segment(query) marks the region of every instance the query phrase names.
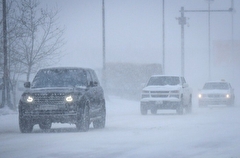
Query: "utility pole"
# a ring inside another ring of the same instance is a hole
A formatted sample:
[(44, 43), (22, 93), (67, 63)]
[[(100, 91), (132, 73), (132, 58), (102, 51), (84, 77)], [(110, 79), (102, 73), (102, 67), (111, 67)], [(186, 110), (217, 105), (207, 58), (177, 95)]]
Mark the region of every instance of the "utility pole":
[(209, 10), (184, 10), (184, 7), (181, 7), (181, 11), (180, 9), (181, 16), (178, 18), (177, 19), (179, 23), (181, 26), (181, 73), (183, 77), (184, 75), (184, 26), (186, 23), (186, 16), (185, 18), (184, 13), (189, 12), (207, 12), (209, 15), (208, 22), (209, 20), (208, 28), (209, 26), (208, 32), (209, 30), (208, 37), (208, 42), (209, 58), (209, 75), (208, 77), (210, 81), (211, 77), (211, 51), (210, 46), (211, 48), (210, 41), (210, 12), (232, 12), (233, 10), (233, 8), (229, 8), (228, 10), (210, 10), (210, 3), (208, 9)]
[(103, 42), (103, 69), (104, 71), (106, 67), (105, 58), (105, 7), (104, 0), (102, 0), (102, 34), (103, 40), (102, 38)]
[(180, 14), (181, 12), (181, 16), (178, 18), (177, 19), (179, 23), (180, 26), (181, 24), (181, 75), (184, 76), (184, 68), (185, 70), (184, 65), (185, 62), (184, 59), (185, 61), (184, 56), (184, 25), (186, 25), (186, 17), (184, 15), (184, 7), (181, 7)]
[(102, 42), (103, 46), (102, 48), (103, 50), (102, 49), (103, 60), (102, 58), (103, 62), (102, 73), (102, 78), (103, 86), (106, 90), (106, 60), (105, 45), (105, 7), (104, 0), (102, 0), (102, 40), (103, 44)]
[(214, 1), (212, 0), (207, 0), (208, 2), (208, 56), (209, 54), (208, 60), (209, 58), (208, 66), (209, 70), (208, 71), (208, 78), (210, 81), (211, 77), (211, 34), (210, 33), (211, 29), (210, 25), (211, 27), (210, 21), (211, 23), (210, 17), (211, 19), (210, 14), (210, 9), (211, 11), (210, 6), (211, 1)]
[(9, 82), (8, 67), (7, 63), (8, 63), (7, 55), (8, 57), (7, 52), (7, 30), (6, 13), (6, 0), (2, 0), (3, 16), (3, 47), (4, 59), (4, 63), (3, 67), (4, 67), (3, 77), (3, 81), (2, 100), (3, 102), (2, 107), (7, 106), (7, 105), (10, 106), (10, 97)]
[(162, 57), (163, 55), (162, 60), (162, 73), (165, 74), (165, 5), (164, 0), (163, 1), (163, 10), (162, 8), (163, 12), (163, 23), (162, 21), (163, 27), (162, 25), (163, 29), (163, 48)]
[(234, 15), (233, 17), (234, 13), (234, 0), (231, 0), (231, 6), (232, 10), (231, 21), (232, 26), (231, 30), (232, 28), (231, 33), (231, 53), (232, 53), (231, 57), (233, 57), (234, 51), (234, 26), (233, 28), (234, 20)]

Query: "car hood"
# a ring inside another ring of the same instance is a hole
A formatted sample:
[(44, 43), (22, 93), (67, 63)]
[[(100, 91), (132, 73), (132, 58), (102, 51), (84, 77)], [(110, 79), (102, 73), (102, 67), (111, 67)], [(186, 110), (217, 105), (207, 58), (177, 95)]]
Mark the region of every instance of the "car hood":
[(45, 88), (31, 88), (26, 91), (28, 93), (70, 93), (74, 91), (74, 88), (72, 87), (49, 87)]
[(160, 91), (171, 91), (178, 90), (182, 87), (180, 85), (176, 85), (172, 86), (170, 85), (167, 85), (163, 86), (148, 86), (144, 88), (143, 89), (143, 90), (148, 91), (157, 91), (155, 90)]

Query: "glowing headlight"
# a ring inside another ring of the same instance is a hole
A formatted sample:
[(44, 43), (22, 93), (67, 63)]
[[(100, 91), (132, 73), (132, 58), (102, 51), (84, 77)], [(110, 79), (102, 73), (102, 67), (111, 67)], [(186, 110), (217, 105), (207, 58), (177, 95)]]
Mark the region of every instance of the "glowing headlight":
[(28, 96), (26, 100), (28, 100), (26, 101), (30, 103), (33, 102), (33, 97), (29, 96)]
[(70, 95), (71, 96), (67, 96), (65, 100), (68, 102), (72, 102), (73, 101), (73, 97)]
[(202, 98), (202, 94), (198, 94), (198, 98)]
[(230, 95), (228, 94), (226, 94), (226, 98), (230, 98)]

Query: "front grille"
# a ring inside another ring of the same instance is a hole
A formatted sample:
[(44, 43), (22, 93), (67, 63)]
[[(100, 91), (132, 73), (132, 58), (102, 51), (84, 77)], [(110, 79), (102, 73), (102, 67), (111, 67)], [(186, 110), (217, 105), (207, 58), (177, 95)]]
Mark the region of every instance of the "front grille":
[(164, 95), (158, 94), (160, 95), (152, 95), (154, 94), (150, 95), (154, 98), (167, 98), (168, 96), (169, 95)]
[(151, 97), (156, 98), (167, 98), (169, 95), (169, 91), (151, 91)]
[(33, 95), (35, 103), (38, 104), (51, 105), (55, 105), (64, 104), (65, 95), (61, 93), (50, 93), (38, 94), (39, 93)]
[(151, 93), (169, 93), (169, 91), (151, 91)]
[(56, 117), (60, 116), (58, 117), (71, 116), (76, 116), (77, 114), (77, 112), (76, 111), (64, 110), (35, 110), (31, 111), (27, 111), (23, 114), (27, 116), (42, 117), (47, 116), (52, 117)]
[(150, 91), (150, 94), (152, 98), (169, 98), (170, 97), (179, 98), (179, 93), (173, 93), (170, 91)]
[(220, 94), (208, 94), (208, 97), (211, 98), (217, 98), (226, 97), (224, 95)]

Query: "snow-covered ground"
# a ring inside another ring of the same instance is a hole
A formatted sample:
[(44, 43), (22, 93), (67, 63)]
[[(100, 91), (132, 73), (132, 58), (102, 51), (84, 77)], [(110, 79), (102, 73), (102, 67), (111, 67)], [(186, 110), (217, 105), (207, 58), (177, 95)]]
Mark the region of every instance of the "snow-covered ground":
[(18, 114), (14, 113), (7, 113), (0, 115), (0, 158), (67, 158), (108, 158), (112, 157), (117, 158), (137, 157), (144, 158), (208, 158), (240, 158), (240, 106), (230, 107), (232, 108), (216, 106), (209, 108), (200, 109), (194, 103), (193, 114), (175, 115), (175, 111), (158, 111), (158, 115), (153, 115), (149, 114), (145, 116), (140, 115), (139, 102), (126, 100), (115, 97), (109, 97), (107, 100), (107, 117), (106, 128), (97, 130), (92, 128), (87, 132), (76, 132), (75, 125), (61, 124), (54, 124), (51, 130), (46, 133), (40, 130), (38, 126), (34, 126), (33, 133), (27, 134), (20, 133), (18, 125)]

